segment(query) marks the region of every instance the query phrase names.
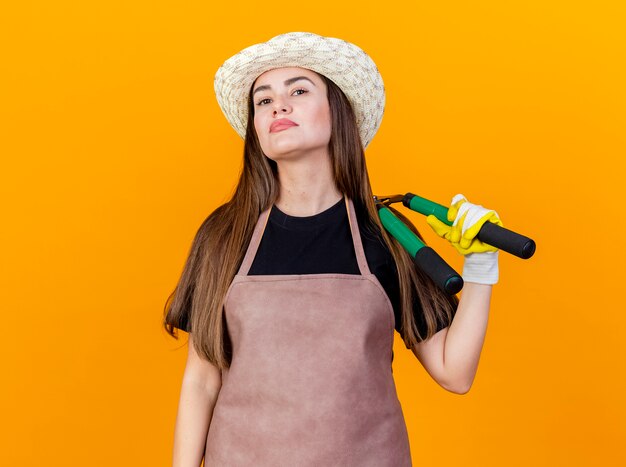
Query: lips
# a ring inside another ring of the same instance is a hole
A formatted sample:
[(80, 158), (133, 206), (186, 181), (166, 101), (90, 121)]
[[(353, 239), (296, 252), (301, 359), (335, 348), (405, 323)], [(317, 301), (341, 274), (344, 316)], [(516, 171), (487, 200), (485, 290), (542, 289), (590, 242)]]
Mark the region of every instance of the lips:
[(296, 123), (286, 118), (282, 118), (280, 119), (275, 121), (271, 124), (270, 128), (270, 132), (274, 132), (283, 130), (289, 128), (293, 126), (298, 126)]

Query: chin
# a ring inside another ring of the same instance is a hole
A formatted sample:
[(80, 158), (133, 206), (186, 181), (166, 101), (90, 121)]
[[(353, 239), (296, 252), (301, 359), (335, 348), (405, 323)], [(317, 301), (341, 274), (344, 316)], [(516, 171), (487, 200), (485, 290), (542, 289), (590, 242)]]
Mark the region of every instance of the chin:
[(271, 158), (277, 157), (278, 158), (287, 156), (292, 157), (295, 155), (305, 155), (311, 152), (318, 152), (322, 149), (328, 149), (329, 141), (321, 142), (313, 144), (302, 145), (300, 141), (285, 141), (287, 140), (279, 142), (279, 144), (273, 144), (271, 148), (268, 148), (268, 151), (262, 150), (266, 155)]
[(273, 160), (292, 159), (300, 155), (305, 154), (311, 149), (309, 148), (304, 148), (296, 144), (286, 144), (277, 146), (275, 145), (268, 151), (264, 150), (264, 154), (268, 157)]

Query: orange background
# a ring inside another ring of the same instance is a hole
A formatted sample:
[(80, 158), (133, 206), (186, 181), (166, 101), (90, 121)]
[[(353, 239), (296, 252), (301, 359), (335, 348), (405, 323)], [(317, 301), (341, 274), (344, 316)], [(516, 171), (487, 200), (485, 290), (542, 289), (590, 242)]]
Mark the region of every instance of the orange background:
[[(414, 192), (445, 205), (456, 192), (499, 213), (505, 225), (536, 240), (537, 254), (527, 262), (502, 252), (500, 256), (500, 281), (494, 288), (489, 326), (476, 380), (470, 392), (462, 397), (438, 387), (396, 335), (394, 373), (408, 426), (415, 465), (526, 466), (626, 465), (625, 434), (624, 307), (622, 297), (625, 259), (623, 199), (625, 148), (625, 11), (623, 2), (526, 1), (522, 2), (384, 2), (384, 8), (377, 2), (225, 2), (223, 7), (200, 1), (58, 2), (15, 2), (0, 15), (0, 119), (2, 221), (0, 274), (5, 335), (0, 339), (3, 373), (0, 391), (2, 465), (115, 466), (170, 465), (175, 418), (186, 353), (186, 335), (176, 342), (161, 329), (162, 308), (179, 275), (197, 227), (214, 208), (229, 198), (238, 176), (243, 143), (221, 114), (213, 92), (213, 75), (224, 60), (245, 47), (287, 31), (309, 31), (354, 42), (374, 58), (386, 83), (387, 104), (381, 128), (366, 153), (375, 194)], [(434, 248), (459, 272), (463, 258), (428, 227), (423, 217), (403, 208)]]

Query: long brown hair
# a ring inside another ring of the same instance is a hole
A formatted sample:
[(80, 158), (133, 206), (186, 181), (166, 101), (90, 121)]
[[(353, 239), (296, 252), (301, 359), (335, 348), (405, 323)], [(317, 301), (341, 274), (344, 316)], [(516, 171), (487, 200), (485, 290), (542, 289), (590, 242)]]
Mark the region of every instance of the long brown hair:
[[(163, 324), (168, 333), (177, 339), (177, 328), (193, 331), (193, 342), (197, 352), (219, 368), (228, 368), (233, 354), (227, 330), (223, 310), (223, 300), (232, 281), (241, 264), (260, 213), (272, 206), (279, 196), (279, 185), (276, 162), (264, 156), (253, 124), (254, 106), (250, 95), (248, 101), (248, 116), (243, 166), (237, 186), (231, 199), (214, 210), (198, 229), (178, 283), (165, 304)], [(419, 342), (432, 336), (439, 322), (450, 323), (459, 301), (456, 296), (450, 296), (440, 290), (431, 279), (415, 267), (409, 254), (382, 226), (375, 205), (366, 165), (364, 152), (352, 106), (341, 89), (325, 76), (320, 75), (326, 84), (331, 118), (331, 134), (329, 149), (336, 188), (353, 201), (356, 211), (364, 217), (361, 221), (369, 231), (382, 237), (396, 263), (399, 283), (403, 338), (406, 347), (411, 349)], [(415, 301), (421, 302), (427, 331), (426, 336), (420, 335), (413, 311)], [(411, 222), (397, 210), (390, 206), (391, 211), (403, 221), (424, 241), (423, 237)]]

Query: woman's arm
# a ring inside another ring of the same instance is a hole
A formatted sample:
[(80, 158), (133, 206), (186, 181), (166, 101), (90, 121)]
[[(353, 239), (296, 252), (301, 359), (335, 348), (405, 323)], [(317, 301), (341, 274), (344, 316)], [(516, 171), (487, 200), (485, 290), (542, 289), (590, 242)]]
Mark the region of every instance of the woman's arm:
[(221, 372), (216, 366), (198, 356), (193, 345), (193, 336), (189, 333), (188, 356), (185, 371), (183, 377), (175, 429), (173, 455), (173, 467), (200, 467), (203, 458), (206, 440), (215, 403), (221, 387)]
[(491, 298), (492, 286), (473, 282), (465, 282), (457, 310), (451, 324), (434, 335), (429, 339), (419, 343), (413, 352), (429, 374), (443, 387), (449, 391), (460, 394), (466, 394), (471, 387), (475, 377), (486, 332)]

